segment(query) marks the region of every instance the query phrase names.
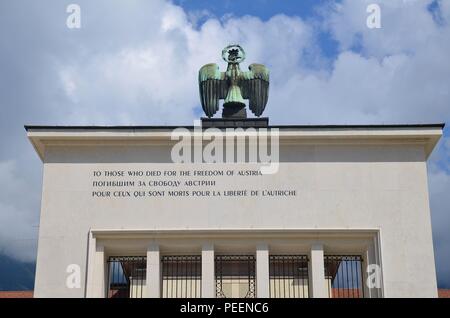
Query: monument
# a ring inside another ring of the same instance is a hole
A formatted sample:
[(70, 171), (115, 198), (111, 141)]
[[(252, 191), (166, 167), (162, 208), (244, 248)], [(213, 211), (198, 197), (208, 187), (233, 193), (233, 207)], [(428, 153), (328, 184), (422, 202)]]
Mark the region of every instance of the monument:
[(246, 118), (245, 103), (244, 99), (249, 99), (249, 107), (255, 116), (259, 117), (263, 112), (267, 103), (269, 87), (269, 71), (263, 64), (250, 64), (249, 71), (245, 72), (240, 70), (239, 64), (245, 60), (245, 52), (240, 45), (228, 45), (222, 52), (222, 57), (228, 64), (226, 72), (220, 72), (217, 64), (207, 64), (202, 67), (199, 72), (199, 83), (201, 102), (204, 112), (208, 117), (212, 117), (219, 109), (219, 100), (224, 99), (222, 118)]
[[(206, 115), (198, 126), (25, 126), (28, 137), (43, 163), (43, 182), (34, 297), (160, 297), (167, 298), (205, 297), (316, 298), (437, 297), (437, 291), (428, 193), (426, 161), (442, 134), (444, 124), (368, 125), (269, 125), (267, 118), (261, 118), (268, 99), (269, 71), (262, 65), (253, 63), (245, 73), (238, 68), (246, 54), (238, 44), (224, 48), (223, 55), (228, 65), (226, 72), (220, 72), (216, 64), (207, 64), (199, 70), (199, 82), (201, 102)], [(218, 110), (223, 98), (222, 118), (211, 118)], [(246, 100), (254, 117), (247, 117)]]

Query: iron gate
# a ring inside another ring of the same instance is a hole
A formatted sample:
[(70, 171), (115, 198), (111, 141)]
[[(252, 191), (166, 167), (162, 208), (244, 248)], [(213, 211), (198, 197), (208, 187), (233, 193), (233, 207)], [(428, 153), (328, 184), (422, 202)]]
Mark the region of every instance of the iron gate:
[(114, 256), (108, 258), (108, 269), (107, 298), (140, 298), (144, 297), (146, 290), (146, 256)]
[(358, 255), (325, 255), (325, 276), (328, 287), (328, 296), (331, 298), (364, 298), (364, 293), (362, 265), (363, 261), (362, 257)]
[(201, 256), (197, 255), (187, 255), (182, 256), (163, 256), (161, 260), (162, 270), (162, 298), (196, 298), (201, 297)]
[(270, 255), (269, 260), (269, 270), (270, 298), (309, 298), (309, 282), (308, 259), (307, 255)]
[(251, 255), (217, 255), (215, 258), (216, 293), (216, 298), (256, 298), (255, 266), (255, 256)]

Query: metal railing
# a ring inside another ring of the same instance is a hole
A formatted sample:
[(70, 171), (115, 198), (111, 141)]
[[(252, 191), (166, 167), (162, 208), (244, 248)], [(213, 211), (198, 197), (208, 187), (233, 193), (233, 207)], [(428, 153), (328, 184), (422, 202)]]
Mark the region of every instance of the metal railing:
[(255, 256), (251, 255), (217, 255), (215, 258), (216, 298), (256, 298), (255, 261)]
[(162, 272), (162, 298), (196, 298), (201, 297), (201, 256), (197, 255), (185, 255), (181, 256), (164, 256), (161, 258)]
[(358, 255), (326, 255), (324, 264), (325, 266), (325, 277), (328, 289), (328, 296), (331, 298), (364, 298), (364, 293), (362, 265), (363, 261), (362, 257)]
[(269, 294), (271, 298), (309, 298), (309, 284), (308, 257), (305, 255), (270, 255), (269, 260), (269, 286), (270, 284)]
[(145, 297), (146, 289), (146, 256), (113, 256), (108, 259), (107, 263), (108, 267), (107, 280), (107, 298), (140, 298)]

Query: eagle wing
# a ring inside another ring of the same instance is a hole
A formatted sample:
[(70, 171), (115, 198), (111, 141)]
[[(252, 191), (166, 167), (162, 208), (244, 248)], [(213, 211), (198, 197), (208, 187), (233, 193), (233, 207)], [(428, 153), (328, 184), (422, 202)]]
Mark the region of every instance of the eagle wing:
[(212, 63), (203, 66), (199, 71), (199, 86), (200, 96), (202, 107), (205, 113), (208, 117), (212, 117), (219, 109), (219, 99), (225, 99), (228, 91), (228, 85), (225, 79), (225, 73), (219, 71), (219, 68), (217, 64)]
[(255, 116), (261, 116), (266, 106), (268, 100), (269, 84), (269, 71), (264, 65), (260, 64), (250, 64), (248, 72), (243, 72), (243, 79), (240, 86), (242, 91), (243, 98), (249, 100), (249, 109), (253, 112)]

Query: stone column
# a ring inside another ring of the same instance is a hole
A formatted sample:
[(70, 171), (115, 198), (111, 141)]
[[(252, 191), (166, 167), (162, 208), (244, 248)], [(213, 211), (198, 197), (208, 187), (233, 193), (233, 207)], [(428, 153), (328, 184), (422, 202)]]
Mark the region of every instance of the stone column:
[(161, 294), (161, 280), (160, 273), (161, 269), (160, 252), (158, 244), (153, 243), (148, 246), (147, 251), (147, 264), (146, 273), (147, 271), (146, 279), (146, 283), (147, 293), (146, 297), (151, 298), (159, 298)]
[(311, 289), (310, 293), (313, 298), (328, 298), (328, 292), (325, 278), (324, 267), (324, 258), (323, 245), (319, 243), (311, 245), (310, 256), (310, 269)]
[[(363, 284), (364, 292), (365, 297), (370, 298), (382, 298), (382, 274), (380, 262), (376, 249), (378, 245), (377, 244), (377, 239), (373, 238), (372, 242), (369, 246), (365, 254), (364, 260), (362, 264)], [(370, 281), (370, 289), (367, 282)], [(370, 273), (366, 272), (369, 268)]]
[(262, 243), (257, 245), (256, 250), (256, 296), (259, 298), (270, 298), (269, 291), (269, 248), (266, 243)]
[(213, 244), (209, 243), (202, 244), (202, 275), (201, 292), (202, 298), (215, 298), (215, 269), (214, 252), (214, 248)]
[(96, 238), (90, 232), (89, 241), (88, 267), (87, 269), (88, 273), (86, 291), (86, 298), (104, 298), (106, 295), (106, 273), (105, 269), (106, 265), (105, 259), (104, 246), (97, 244)]

